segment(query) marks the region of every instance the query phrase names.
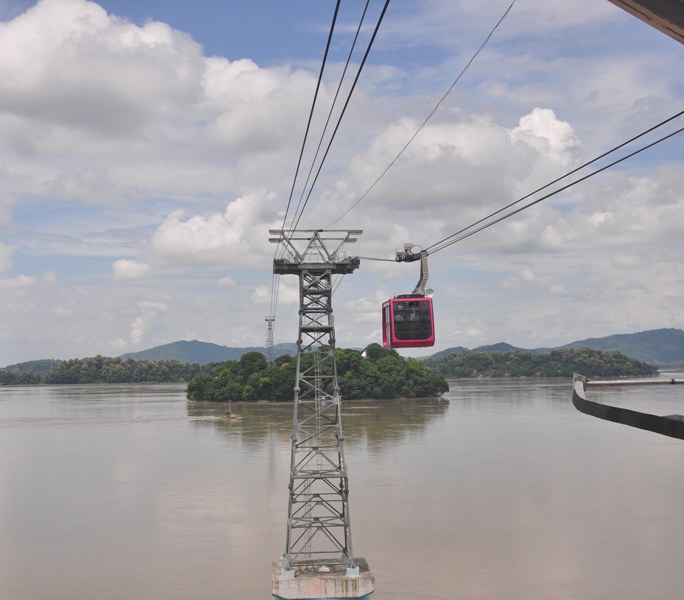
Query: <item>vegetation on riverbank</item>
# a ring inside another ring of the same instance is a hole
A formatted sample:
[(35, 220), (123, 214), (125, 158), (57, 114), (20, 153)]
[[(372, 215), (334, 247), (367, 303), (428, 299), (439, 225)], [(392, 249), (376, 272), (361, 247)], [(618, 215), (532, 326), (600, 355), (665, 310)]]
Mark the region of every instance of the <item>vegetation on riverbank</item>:
[[(627, 357), (615, 351), (602, 351), (590, 348), (559, 349), (543, 354), (520, 351), (482, 352), (465, 350), (437, 358), (417, 359), (403, 358), (395, 351), (372, 344), (365, 349), (365, 359), (359, 350), (337, 349), (338, 380), (342, 396), (349, 399), (372, 398), (426, 397), (439, 395), (448, 389), (444, 378), (485, 377), (571, 377), (574, 371), (590, 377), (639, 377), (657, 375), (656, 367)], [(281, 356), (270, 366), (261, 352), (248, 352), (239, 359), (203, 365), (172, 360), (149, 361), (98, 356), (83, 359), (34, 361), (0, 369), (0, 385), (81, 384), (114, 383), (165, 383), (188, 382), (188, 398), (192, 400), (238, 401), (243, 400), (292, 400), (297, 359), (288, 355)], [(303, 358), (305, 369), (312, 356), (305, 354)]]
[(46, 364), (34, 370), (6, 368), (0, 370), (0, 385), (76, 384), (111, 383), (167, 383), (188, 381), (200, 373), (209, 369), (213, 366), (178, 362), (173, 360), (149, 361), (99, 356), (55, 362), (48, 371)]
[[(336, 355), (340, 393), (344, 399), (374, 398), (379, 399), (433, 397), (448, 391), (448, 385), (444, 377), (427, 369), (423, 361), (411, 358), (405, 359), (394, 350), (382, 348), (379, 344), (372, 344), (363, 351), (338, 349)], [(190, 401), (248, 401), (261, 400), (284, 401), (292, 400), (296, 369), (296, 359), (287, 355), (277, 358), (273, 365), (269, 365), (261, 353), (251, 352), (242, 356), (239, 361), (226, 361), (209, 372), (201, 374), (189, 382), (187, 396)], [(305, 353), (302, 357), (302, 368), (306, 370), (312, 363), (312, 355)]]
[(439, 358), (425, 359), (426, 367), (448, 378), (493, 377), (571, 377), (574, 372), (581, 373), (589, 377), (632, 377), (657, 375), (657, 367), (627, 357), (616, 351), (602, 351), (587, 347), (554, 350), (546, 354), (537, 354), (522, 351), (488, 352), (463, 351)]

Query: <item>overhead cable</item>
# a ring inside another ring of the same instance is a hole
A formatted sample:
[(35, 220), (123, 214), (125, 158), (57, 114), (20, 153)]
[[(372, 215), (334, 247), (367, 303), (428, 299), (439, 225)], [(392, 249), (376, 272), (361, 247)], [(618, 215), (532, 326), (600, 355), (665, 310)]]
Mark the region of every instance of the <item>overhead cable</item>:
[[(454, 234), (432, 246), (433, 249), (428, 253), (433, 254), (488, 228), (545, 200), (622, 162), (684, 131), (683, 127), (664, 136), (586, 175), (554, 191), (515, 210), (505, 214), (490, 222), (486, 223), (471, 231), (466, 231), (476, 225), (474, 224), (462, 230), (463, 235)], [(493, 213), (490, 217), (500, 212), (502, 211), (497, 211), (497, 213)], [(445, 240), (452, 240), (445, 243)]]
[(298, 175), (313, 115), (327, 59), (340, 6), (341, 0), (337, 0), (333, 17), (329, 32), (324, 54), (312, 103), (303, 140), (291, 189), (283, 221), (282, 229), (284, 229)]
[(292, 230), (296, 229), (302, 216), (321, 171), (347, 108), (359, 79), (372, 47), (385, 14), (387, 10), (390, 0), (386, 0), (373, 32), (348, 95), (330, 139), (320, 163), (313, 181), (310, 187), (305, 200), (297, 217), (292, 227)]
[(368, 8), (370, 0), (366, 0), (364, 8), (358, 24), (356, 32), (350, 48), (344, 68), (342, 73), (322, 132), (305, 182), (302, 187), (302, 191), (295, 211), (296, 216), (302, 203), (317, 159), (335, 107), (337, 102), (338, 97), (348, 69)]
[(502, 212), (544, 190), (609, 155), (637, 140), (679, 117), (684, 115), (684, 110), (677, 113), (627, 140), (559, 177), (539, 188), (514, 201), (464, 228), (431, 245), (425, 249), (430, 252), (432, 249), (470, 229), (484, 222)]
[(509, 13), (517, 0), (512, 1), (476, 51), (469, 60), (452, 83), (420, 125), (394, 158), (365, 192), (344, 212), (336, 219), (324, 227), (329, 228), (337, 223), (362, 201), (363, 201), (379, 182), (396, 163), (409, 146), (426, 125), (452, 91), (456, 85), (468, 70), (472, 64), (488, 43), (495, 32)]
[[(340, 7), (341, 0), (337, 0), (328, 36), (314, 95), (296, 168), (283, 220), (282, 228), (284, 230), (298, 176), (305, 147), (314, 112), (331, 43)], [(279, 287), (279, 276), (274, 274), (272, 278), (271, 287), (271, 296), (269, 318), (275, 319), (277, 310), (278, 295)], [(276, 246), (273, 257), (277, 256), (279, 246)]]

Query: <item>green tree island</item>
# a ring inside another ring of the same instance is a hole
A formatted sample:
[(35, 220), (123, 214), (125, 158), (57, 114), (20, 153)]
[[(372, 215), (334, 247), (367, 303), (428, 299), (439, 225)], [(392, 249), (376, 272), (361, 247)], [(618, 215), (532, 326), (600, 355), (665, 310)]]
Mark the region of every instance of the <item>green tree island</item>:
[(430, 358), (425, 361), (428, 368), (450, 378), (493, 377), (558, 377), (569, 378), (576, 372), (591, 377), (619, 377), (652, 376), (657, 375), (657, 367), (627, 357), (616, 351), (603, 351), (588, 347), (578, 348), (557, 349), (543, 354), (518, 351), (494, 352), (479, 352), (466, 350), (439, 358)]
[(209, 366), (169, 360), (153, 361), (115, 358), (98, 355), (94, 357), (61, 361), (33, 361), (0, 370), (0, 385), (77, 384), (147, 383), (185, 382), (204, 370), (208, 370)]
[[(423, 361), (411, 358), (404, 359), (395, 350), (385, 349), (377, 344), (371, 344), (364, 351), (341, 349), (336, 350), (337, 370), (341, 396), (346, 399), (382, 399), (436, 397), (448, 391), (448, 384), (442, 375), (429, 371)], [(192, 379), (188, 385), (187, 396), (190, 401), (253, 401), (257, 400), (292, 401), (296, 370), (296, 358), (285, 355), (277, 358), (273, 365), (269, 365), (262, 353), (250, 352), (241, 357), (239, 361), (227, 361)], [(302, 356), (302, 367), (306, 368), (313, 358), (305, 352)]]

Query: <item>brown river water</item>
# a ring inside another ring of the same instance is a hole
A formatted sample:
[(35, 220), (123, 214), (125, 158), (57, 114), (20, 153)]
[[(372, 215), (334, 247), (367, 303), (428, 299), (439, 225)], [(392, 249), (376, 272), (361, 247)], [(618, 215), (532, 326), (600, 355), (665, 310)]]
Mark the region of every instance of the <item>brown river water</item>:
[[(343, 425), (349, 476), (352, 536), (355, 555), (365, 557), (377, 579), (374, 600), (564, 600), (649, 600), (681, 598), (684, 590), (684, 442), (593, 419), (572, 408), (570, 380), (458, 380), (442, 400), (356, 401), (343, 404)], [(181, 600), (270, 600), (271, 562), (284, 552), (292, 404), (234, 404), (239, 420), (224, 420), (225, 405), (188, 405), (181, 385), (0, 387), (0, 600)], [(684, 386), (590, 390), (591, 397), (660, 414), (684, 413)]]

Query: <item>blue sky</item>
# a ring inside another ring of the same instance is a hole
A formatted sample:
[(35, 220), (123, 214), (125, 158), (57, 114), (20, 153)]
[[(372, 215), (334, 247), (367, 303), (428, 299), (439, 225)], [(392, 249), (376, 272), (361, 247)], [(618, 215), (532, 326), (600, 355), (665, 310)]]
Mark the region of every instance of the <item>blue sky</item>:
[[(196, 339), (234, 346), (263, 345), (270, 296), (272, 252), (267, 231), (282, 221), (334, 5), (333, 1), (305, 0), (296, 3), (44, 0), (40, 2), (0, 1), (0, 366), (31, 359), (116, 355), (182, 339)], [(389, 257), (407, 241), (426, 247), (682, 109), (684, 47), (603, 0), (559, 1), (519, 0), (483, 52), (390, 172), (337, 226), (365, 230), (353, 251), (362, 256)], [(560, 345), (576, 339), (662, 327), (684, 327), (684, 267), (682, 260), (684, 135), (431, 257), (431, 287), (435, 289), (438, 349), (502, 342), (527, 347)], [(511, 2), (393, 1), (300, 226), (320, 228), (339, 216), (366, 191), (422, 122)], [(334, 301), (339, 345), (356, 348), (380, 339), (380, 307), (384, 298), (412, 290), (418, 277), (417, 266), (363, 260), (362, 269), (342, 282)], [(340, 74), (363, 2), (344, 1), (311, 137), (315, 142)], [(296, 336), (296, 280), (281, 279), (275, 341), (293, 341)], [(373, 0), (370, 10), (374, 18), (383, 4)], [(314, 151), (309, 145), (303, 162), (309, 164)], [(682, 127), (683, 117), (664, 130)]]
[(189, 6), (187, 2), (162, 0), (137, 2), (133, 0), (115, 0), (99, 3), (109, 12), (130, 20), (140, 26), (149, 20), (161, 21), (190, 35), (203, 46), (205, 54), (225, 56), (232, 59), (249, 58), (263, 65), (280, 64), (285, 57), (292, 59), (310, 58), (321, 50), (321, 33), (327, 25), (331, 16), (332, 3), (313, 0), (306, 0), (295, 3), (260, 1), (252, 2), (222, 2), (218, 0), (198, 0)]

